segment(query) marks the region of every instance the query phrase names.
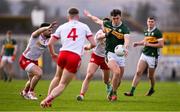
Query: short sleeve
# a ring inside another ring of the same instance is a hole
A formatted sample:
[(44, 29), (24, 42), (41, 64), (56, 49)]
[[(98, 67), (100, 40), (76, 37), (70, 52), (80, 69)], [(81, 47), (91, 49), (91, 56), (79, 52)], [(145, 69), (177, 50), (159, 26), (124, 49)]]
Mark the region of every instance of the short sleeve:
[(55, 32), (55, 33), (51, 35), (53, 37), (57, 39), (60, 39), (61, 29), (62, 29), (60, 25)]
[(88, 38), (92, 36), (93, 35), (89, 27), (86, 25), (85, 28), (86, 34), (86, 38)]

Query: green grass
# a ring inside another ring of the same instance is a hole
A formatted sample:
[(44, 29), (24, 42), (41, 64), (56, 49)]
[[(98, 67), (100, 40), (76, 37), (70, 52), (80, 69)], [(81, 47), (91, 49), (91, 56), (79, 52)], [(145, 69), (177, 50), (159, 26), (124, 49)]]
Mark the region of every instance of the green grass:
[(147, 91), (149, 87), (148, 82), (144, 81), (141, 82), (135, 92), (135, 96), (133, 97), (127, 97), (122, 94), (130, 89), (131, 82), (129, 81), (123, 81), (119, 89), (118, 90), (118, 101), (114, 102), (111, 102), (107, 101), (106, 96), (106, 92), (105, 86), (102, 81), (93, 81), (90, 83), (90, 87), (85, 97), (85, 100), (81, 102), (76, 101), (76, 95), (78, 95), (81, 87), (82, 81), (73, 81), (68, 87), (63, 94), (56, 99), (55, 100), (51, 108), (45, 109), (40, 108), (39, 104), (42, 99), (46, 96), (47, 91), (50, 81), (41, 80), (36, 88), (36, 91), (37, 95), (41, 95), (37, 101), (32, 101), (23, 99), (19, 94), (19, 93), (24, 86), (25, 82), (24, 80), (14, 80), (10, 83), (6, 83), (2, 81), (0, 81), (0, 111), (43, 111), (41, 110), (50, 111), (132, 111), (130, 110), (137, 111), (180, 111), (180, 82), (157, 82), (156, 87), (156, 92), (150, 97), (144, 96), (144, 95)]

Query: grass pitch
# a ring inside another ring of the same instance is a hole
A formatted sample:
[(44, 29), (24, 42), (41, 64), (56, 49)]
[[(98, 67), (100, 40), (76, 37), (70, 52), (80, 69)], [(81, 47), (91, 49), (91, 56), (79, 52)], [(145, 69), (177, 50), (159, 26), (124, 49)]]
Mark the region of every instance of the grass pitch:
[(91, 81), (89, 89), (85, 97), (85, 100), (81, 102), (76, 101), (76, 95), (78, 95), (81, 87), (82, 81), (73, 81), (64, 92), (61, 96), (54, 100), (52, 107), (47, 109), (42, 109), (39, 105), (41, 100), (46, 96), (48, 88), (50, 81), (48, 80), (40, 80), (36, 88), (36, 92), (39, 99), (36, 101), (32, 101), (23, 99), (19, 94), (19, 93), (24, 86), (25, 82), (24, 80), (13, 80), (11, 83), (0, 81), (0, 111), (133, 111), (180, 111), (180, 82), (157, 82), (156, 84), (155, 93), (151, 96), (143, 96), (149, 89), (148, 81), (141, 81), (135, 92), (135, 96), (131, 97), (124, 96), (123, 93), (130, 90), (131, 82), (129, 81), (123, 81), (118, 91), (118, 101), (112, 102), (107, 101), (106, 97), (106, 93), (105, 84), (101, 81)]

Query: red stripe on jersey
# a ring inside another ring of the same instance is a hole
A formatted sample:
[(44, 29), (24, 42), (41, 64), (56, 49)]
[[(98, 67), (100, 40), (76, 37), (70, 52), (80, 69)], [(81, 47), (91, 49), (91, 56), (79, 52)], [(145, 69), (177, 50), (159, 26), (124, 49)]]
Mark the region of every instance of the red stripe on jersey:
[(88, 40), (88, 38), (93, 36), (92, 33), (91, 35), (87, 35), (86, 37)]
[(54, 35), (52, 35), (52, 37), (58, 40), (60, 38)]

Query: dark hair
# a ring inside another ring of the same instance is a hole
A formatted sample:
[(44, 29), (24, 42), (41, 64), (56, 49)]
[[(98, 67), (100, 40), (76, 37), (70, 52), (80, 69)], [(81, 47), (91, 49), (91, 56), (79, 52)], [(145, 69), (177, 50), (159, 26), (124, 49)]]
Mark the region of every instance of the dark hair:
[(118, 9), (113, 9), (110, 14), (111, 16), (115, 16), (120, 15), (121, 17), (121, 11)]
[(155, 17), (151, 16), (150, 16), (146, 19), (154, 20), (155, 21), (156, 20)]
[(111, 20), (107, 17), (103, 18), (103, 21), (109, 21)]
[(76, 8), (70, 8), (68, 11), (69, 15), (75, 15), (79, 14), (79, 10)]
[(50, 25), (50, 23), (45, 23), (47, 22), (43, 23), (40, 25), (40, 29), (42, 27), (46, 27)]

